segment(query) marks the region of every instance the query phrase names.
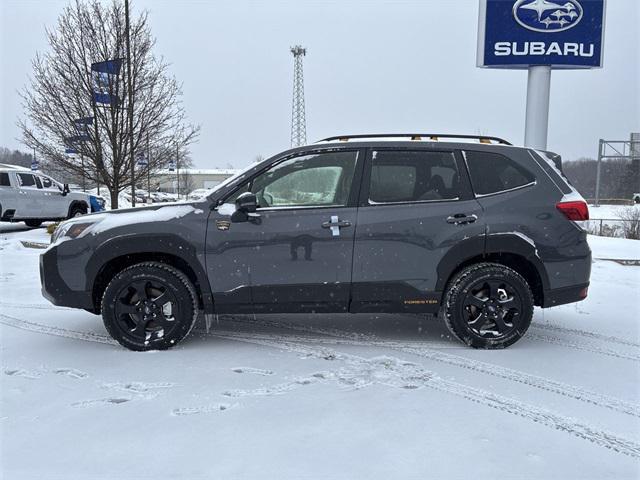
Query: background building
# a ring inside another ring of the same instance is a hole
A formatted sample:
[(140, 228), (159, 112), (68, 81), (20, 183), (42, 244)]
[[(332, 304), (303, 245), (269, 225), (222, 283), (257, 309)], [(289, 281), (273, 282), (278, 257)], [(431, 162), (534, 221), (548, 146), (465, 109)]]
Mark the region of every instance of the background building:
[[(231, 176), (235, 174), (238, 170), (232, 169), (199, 169), (188, 168), (177, 171), (162, 170), (151, 176), (151, 191), (158, 190), (171, 193), (177, 193), (179, 188), (181, 194), (186, 194), (197, 189), (208, 188), (212, 188)], [(143, 189), (147, 185), (141, 185)]]

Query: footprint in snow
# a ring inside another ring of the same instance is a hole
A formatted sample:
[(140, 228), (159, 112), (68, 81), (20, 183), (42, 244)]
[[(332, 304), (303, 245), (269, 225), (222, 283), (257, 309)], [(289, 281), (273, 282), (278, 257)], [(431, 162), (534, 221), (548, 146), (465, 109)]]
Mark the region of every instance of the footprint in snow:
[(83, 379), (88, 377), (88, 374), (82, 371), (72, 368), (59, 368), (54, 371), (56, 374), (68, 376), (72, 378), (79, 379)]
[(102, 388), (123, 391), (139, 395), (148, 393), (157, 391), (155, 390), (171, 388), (176, 384), (166, 382), (158, 383), (132, 382), (119, 382), (117, 383), (105, 383), (101, 385)]
[(215, 404), (213, 405), (203, 406), (197, 407), (193, 407), (177, 408), (172, 410), (171, 414), (174, 416), (182, 416), (198, 414), (205, 414), (218, 412), (227, 410), (235, 407), (237, 404)]
[(270, 370), (248, 367), (236, 367), (231, 370), (236, 373), (247, 373), (261, 375), (266, 376), (275, 374), (274, 373), (274, 372)]
[(41, 377), (41, 373), (35, 371), (31, 371), (23, 369), (10, 369), (8, 368), (4, 370), (5, 375), (12, 376), (21, 377), (31, 379), (37, 379)]
[(72, 407), (78, 407), (82, 408), (95, 406), (115, 404), (120, 404), (128, 402), (132, 400), (131, 398), (115, 397), (117, 398), (107, 398), (101, 399), (87, 400), (76, 402), (71, 404)]

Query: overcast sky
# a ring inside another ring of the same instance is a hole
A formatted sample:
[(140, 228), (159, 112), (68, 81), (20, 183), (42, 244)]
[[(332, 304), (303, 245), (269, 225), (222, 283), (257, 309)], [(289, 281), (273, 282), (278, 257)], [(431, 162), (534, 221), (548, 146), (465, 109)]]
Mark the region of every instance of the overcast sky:
[[(308, 141), (335, 134), (414, 131), (488, 134), (504, 137), (519, 145), (523, 141), (526, 71), (484, 70), (475, 67), (478, 0), (436, 0), (372, 2), (330, 1), (229, 2), (197, 1), (131, 0), (134, 12), (148, 8), (153, 33), (157, 38), (156, 53), (171, 63), (172, 73), (183, 83), (184, 101), (190, 120), (202, 127), (200, 140), (191, 150), (197, 167), (247, 166), (258, 154), (269, 156), (289, 147), (293, 64), (289, 46), (300, 43), (308, 49), (304, 62)], [(640, 132), (640, 0), (607, 0), (604, 69), (584, 71), (556, 71), (552, 72), (549, 147), (567, 159), (597, 155), (598, 138), (627, 139), (631, 130)], [(0, 0), (0, 147), (21, 148), (15, 121), (23, 113), (16, 92), (26, 84), (35, 52), (47, 50), (44, 27), (53, 27), (66, 1), (50, 0)]]

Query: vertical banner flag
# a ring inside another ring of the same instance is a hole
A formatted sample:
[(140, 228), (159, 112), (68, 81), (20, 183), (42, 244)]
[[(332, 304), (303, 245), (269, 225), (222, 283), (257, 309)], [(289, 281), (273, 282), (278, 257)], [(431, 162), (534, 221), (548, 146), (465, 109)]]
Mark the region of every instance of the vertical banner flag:
[(33, 171), (37, 171), (39, 166), (39, 164), (37, 160), (34, 155), (34, 157), (32, 159), (31, 166), (31, 170)]
[(136, 154), (136, 164), (141, 167), (144, 167), (148, 165), (148, 161), (147, 161), (145, 153), (141, 151)]
[(175, 171), (176, 167), (175, 159), (174, 161), (173, 159), (169, 161), (168, 170), (171, 172)]
[(76, 138), (80, 141), (90, 141), (90, 132), (89, 128), (93, 123), (93, 117), (83, 117), (73, 121), (76, 132)]
[(93, 98), (94, 102), (107, 105), (116, 106), (120, 103), (119, 98), (113, 92), (122, 64), (122, 59), (115, 59), (101, 62), (96, 62), (91, 65), (93, 89)]

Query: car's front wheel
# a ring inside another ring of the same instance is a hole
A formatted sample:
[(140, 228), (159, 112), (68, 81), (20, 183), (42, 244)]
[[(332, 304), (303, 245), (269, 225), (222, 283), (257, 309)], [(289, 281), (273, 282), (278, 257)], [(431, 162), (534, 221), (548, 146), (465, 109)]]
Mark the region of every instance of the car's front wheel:
[(102, 298), (101, 311), (105, 327), (113, 338), (128, 349), (139, 351), (167, 349), (175, 345), (188, 335), (194, 325), (198, 315), (198, 305), (196, 291), (187, 276), (172, 266), (158, 262), (144, 262), (129, 267), (116, 274), (106, 288)]
[(25, 224), (30, 227), (35, 228), (39, 227), (43, 223), (42, 220), (25, 220)]
[(531, 322), (534, 306), (534, 302), (530, 287), (525, 279), (513, 269), (494, 263), (481, 263), (469, 266), (460, 271), (452, 280), (445, 295), (444, 314), (447, 326), (454, 336), (469, 346), (488, 349), (505, 348), (519, 340), (526, 332)]

